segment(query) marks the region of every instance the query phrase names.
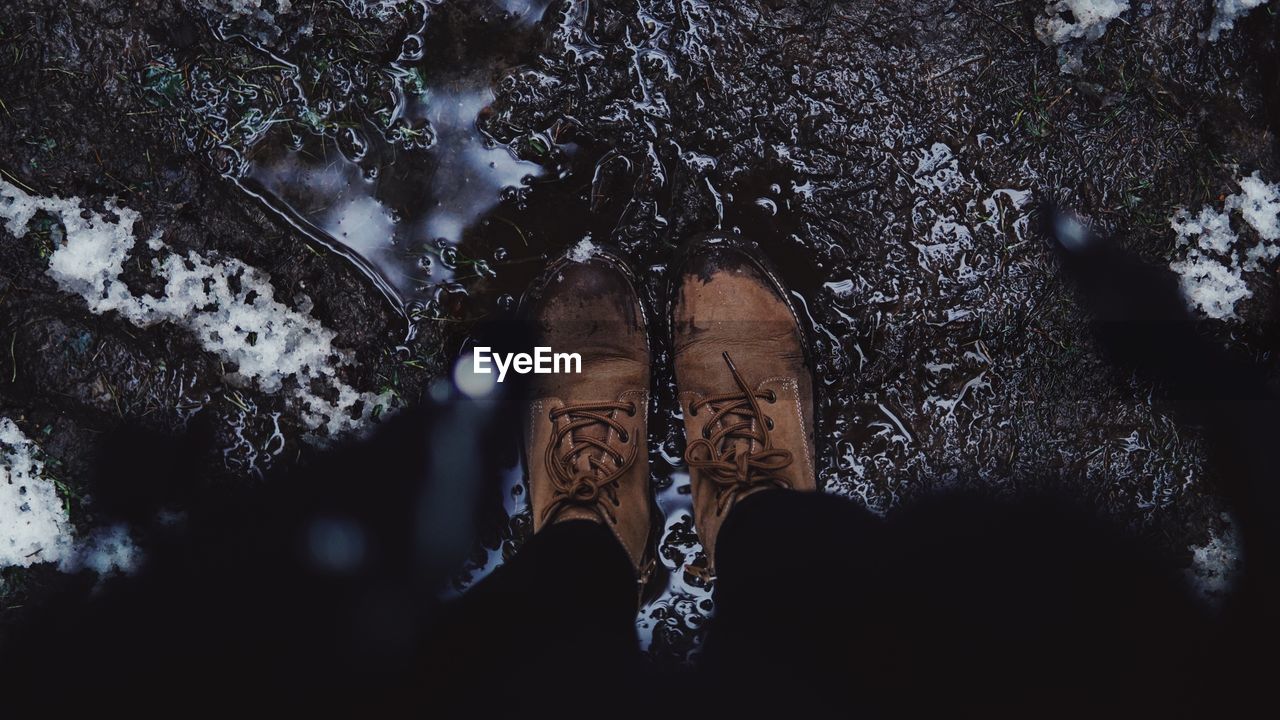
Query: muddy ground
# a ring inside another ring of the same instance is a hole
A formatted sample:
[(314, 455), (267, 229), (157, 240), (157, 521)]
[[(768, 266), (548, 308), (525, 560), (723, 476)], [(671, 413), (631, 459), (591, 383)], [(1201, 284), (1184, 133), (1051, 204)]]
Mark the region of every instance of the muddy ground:
[[(1001, 493), (1065, 486), (1191, 562), (1191, 549), (1230, 531), (1196, 430), (1174, 424), (1156, 389), (1108, 368), (1097, 356), (1082, 316), (1028, 220), (1037, 198), (1070, 203), (1123, 246), (1166, 266), (1175, 248), (1168, 221), (1177, 208), (1219, 203), (1251, 171), (1279, 180), (1276, 15), (1260, 8), (1216, 44), (1202, 41), (1212, 3), (1172, 0), (1136, 4), (1082, 53), (1079, 74), (1061, 72), (1059, 51), (1037, 39), (1035, 24), (1046, 3), (633, 0), (442, 0), (424, 3), (14, 0), (0, 10), (0, 171), (35, 194), (82, 197), (94, 208), (116, 197), (175, 248), (239, 259), (268, 273), (281, 298), (307, 293), (314, 316), (357, 356), (342, 379), (363, 392), (389, 391), (411, 405), (450, 362), (473, 323), (507, 311), (545, 261), (586, 237), (618, 244), (645, 273), (654, 306), (663, 301), (665, 268), (685, 237), (713, 227), (736, 229), (758, 238), (803, 301), (815, 325), (820, 387), (820, 475), (825, 487), (884, 513), (906, 497), (942, 487), (976, 485)], [(177, 326), (138, 329), (118, 317), (94, 315), (44, 273), (61, 228), (40, 220), (21, 240), (0, 232), (0, 410), (43, 447), (80, 528), (96, 524), (85, 482), (99, 439), (126, 423), (173, 435), (199, 422), (227, 448), (202, 459), (203, 483), (260, 482), (263, 472), (314, 451), (284, 398), (226, 382), (226, 369)], [(651, 428), (653, 480), (668, 521), (662, 556), (673, 573), (669, 591), (641, 614), (642, 635), (655, 655), (684, 658), (712, 604), (697, 565), (674, 394), (664, 361)], [(1275, 371), (1275, 275), (1253, 275), (1239, 322), (1205, 322), (1204, 330)], [(0, 626), (21, 622), (23, 607), (74, 580), (39, 565), (0, 571)], [(515, 487), (461, 588), (517, 547), (527, 527)], [(353, 223), (395, 238), (392, 250), (351, 257)], [(379, 209), (375, 219), (331, 213), (334, 202)], [(286, 442), (271, 445), (277, 415)]]

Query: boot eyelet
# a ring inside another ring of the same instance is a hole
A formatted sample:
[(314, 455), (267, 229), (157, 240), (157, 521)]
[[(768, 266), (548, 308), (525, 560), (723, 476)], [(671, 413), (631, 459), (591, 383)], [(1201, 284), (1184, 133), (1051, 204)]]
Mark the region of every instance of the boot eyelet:
[(690, 405), (689, 412), (690, 417), (696, 417), (698, 413), (696, 405)]
[(771, 431), (774, 429), (774, 421), (770, 418), (766, 417), (765, 422), (766, 428)]
[(636, 415), (638, 409), (636, 403), (632, 402), (629, 406), (628, 412), (628, 416), (633, 417)]
[(769, 390), (768, 393), (767, 403), (773, 404), (777, 402), (777, 393), (773, 390)]
[(629, 434), (625, 431), (619, 432), (619, 438), (622, 443), (627, 443), (629, 440)]

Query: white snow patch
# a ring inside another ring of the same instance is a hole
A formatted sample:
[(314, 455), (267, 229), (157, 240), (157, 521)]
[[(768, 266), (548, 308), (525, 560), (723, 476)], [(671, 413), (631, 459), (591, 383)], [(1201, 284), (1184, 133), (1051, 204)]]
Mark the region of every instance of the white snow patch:
[(1280, 185), (1263, 182), (1260, 172), (1256, 172), (1240, 181), (1242, 192), (1229, 198), (1227, 202), (1228, 207), (1239, 210), (1244, 218), (1258, 233), (1266, 241), (1273, 242), (1280, 241)]
[(1170, 264), (1171, 268), (1180, 275), (1183, 292), (1189, 306), (1214, 319), (1235, 319), (1235, 304), (1253, 295), (1240, 275), (1240, 269), (1233, 259), (1225, 264), (1217, 259), (1197, 254), (1192, 250), (1192, 255), (1185, 260)]
[(1205, 38), (1212, 42), (1218, 41), (1222, 33), (1230, 31), (1234, 26), (1238, 18), (1267, 3), (1269, 0), (1215, 0), (1215, 14), (1210, 27), (1205, 34)]
[(125, 207), (110, 208), (113, 217), (84, 208), (79, 198), (35, 197), (0, 179), (0, 214), (13, 236), (22, 237), (35, 213), (42, 211), (59, 218), (66, 230), (66, 240), (50, 257), (49, 273), (64, 290), (81, 296), (94, 313), (115, 312), (141, 328), (165, 321), (188, 329), (203, 347), (229, 364), (227, 381), (240, 386), (255, 386), (268, 394), (286, 390), (301, 421), (310, 429), (331, 437), (364, 426), (379, 406), (387, 406), (389, 398), (356, 391), (337, 378), (335, 369), (350, 362), (350, 354), (334, 347), (335, 334), (312, 317), (277, 301), (269, 275), (234, 258), (221, 259), (192, 252), (184, 254), (169, 250), (157, 233), (146, 244), (162, 256), (151, 263), (151, 272), (166, 283), (163, 296), (135, 295), (119, 277), (136, 244), (134, 228), (141, 216)]
[(580, 241), (570, 252), (568, 256), (571, 261), (578, 263), (583, 263), (588, 261), (595, 256), (598, 251), (598, 247), (594, 244), (589, 235)]
[(75, 539), (73, 528), (54, 482), (48, 478), (37, 445), (26, 437), (12, 420), (0, 417), (0, 568), (16, 566), (27, 567), (39, 563), (57, 563), (63, 572), (73, 572), (88, 569), (103, 575), (114, 572), (132, 573), (138, 567), (141, 557), (124, 525), (116, 525), (96, 529), (86, 537)]
[(44, 474), (44, 465), (38, 456), (38, 449), (9, 418), (0, 418), (0, 567), (18, 566), (28, 567), (35, 563), (58, 562), (71, 555), (73, 549), (72, 528), (55, 486)]
[(1082, 69), (1084, 46), (1101, 38), (1110, 23), (1130, 8), (1128, 0), (1051, 0), (1046, 5), (1044, 13), (1035, 19), (1035, 29), (1038, 37), (1044, 44), (1061, 46), (1059, 53), (1060, 70), (1066, 73), (1075, 73)]
[[(1047, 43), (1061, 44), (1074, 40), (1094, 41), (1101, 37), (1104, 33), (1108, 24), (1130, 8), (1128, 0), (1051, 0), (1046, 6), (1045, 13), (1036, 20), (1036, 30), (1041, 39)], [(1069, 13), (1070, 17), (1063, 17)]]
[[(1194, 215), (1182, 208), (1170, 220), (1182, 257), (1169, 265), (1180, 277), (1182, 289), (1190, 307), (1214, 319), (1235, 319), (1235, 304), (1253, 295), (1241, 272), (1263, 272), (1280, 256), (1280, 185), (1266, 183), (1257, 172), (1240, 181), (1241, 192), (1226, 198), (1221, 211), (1207, 206)], [(1259, 242), (1243, 248), (1230, 222), (1234, 212), (1258, 234)]]

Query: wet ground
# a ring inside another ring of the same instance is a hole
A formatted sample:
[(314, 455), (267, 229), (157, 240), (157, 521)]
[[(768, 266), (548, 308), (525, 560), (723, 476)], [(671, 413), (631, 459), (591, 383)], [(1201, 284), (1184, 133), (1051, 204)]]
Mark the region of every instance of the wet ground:
[[(4, 179), (39, 195), (79, 196), (98, 209), (111, 196), (142, 215), (139, 239), (159, 230), (174, 249), (238, 260), (266, 272), (279, 298), (309, 297), (306, 310), (354, 354), (338, 371), (346, 385), (409, 405), (445, 370), (475, 322), (507, 313), (545, 262), (586, 237), (619, 245), (642, 272), (653, 306), (662, 306), (667, 263), (690, 234), (720, 227), (756, 237), (792, 287), (816, 328), (821, 482), (877, 512), (939, 487), (980, 486), (1002, 494), (1062, 485), (1193, 562), (1193, 548), (1229, 546), (1229, 527), (1196, 431), (1173, 424), (1156, 390), (1103, 365), (1045, 244), (1028, 227), (1037, 199), (1066, 201), (1131, 250), (1166, 265), (1175, 247), (1168, 220), (1178, 208), (1217, 203), (1252, 171), (1277, 181), (1277, 19), (1269, 7), (1253, 12), (1215, 44), (1200, 38), (1214, 14), (1208, 3), (1171, 0), (1135, 5), (1091, 45), (1046, 46), (1036, 35), (1046, 3), (627, 0), (238, 1), (46, 2), (19, 0), (0, 10), (0, 168)], [(58, 223), (42, 217), (23, 238), (0, 236), (0, 410), (43, 447), (79, 527), (93, 527), (95, 512), (80, 483), (100, 434), (128, 422), (171, 433), (197, 420), (216, 430), (226, 450), (205, 459), (209, 482), (252, 482), (318, 444), (285, 396), (228, 380), (226, 368), (179, 327), (164, 323), (140, 330), (114, 314), (95, 315), (44, 272), (63, 235)], [(651, 429), (653, 481), (667, 519), (662, 551), (672, 587), (639, 618), (645, 642), (657, 657), (687, 658), (713, 605), (698, 563), (674, 392), (663, 354)], [(1275, 276), (1255, 273), (1238, 321), (1205, 323), (1205, 331), (1274, 368)], [(513, 449), (505, 515), (459, 581), (459, 589), (516, 549), (528, 526)], [(7, 623), (61, 578), (52, 567), (3, 570), (0, 603)], [(140, 292), (150, 282), (140, 264), (124, 276)], [(1060, 68), (1072, 54), (1082, 59), (1075, 75)]]

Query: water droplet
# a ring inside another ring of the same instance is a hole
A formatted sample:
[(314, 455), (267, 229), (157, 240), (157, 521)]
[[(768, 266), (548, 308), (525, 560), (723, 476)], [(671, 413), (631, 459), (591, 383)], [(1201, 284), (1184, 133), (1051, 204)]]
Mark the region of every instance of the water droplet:
[(442, 265), (451, 270), (457, 268), (458, 258), (458, 254), (456, 249), (452, 247), (446, 247), (441, 249), (440, 256), (440, 260)]
[(358, 162), (364, 158), (368, 151), (368, 141), (360, 131), (354, 128), (344, 128), (339, 135), (339, 148), (348, 159), (354, 162)]
[(415, 323), (428, 319), (431, 317), (427, 304), (422, 302), (413, 302), (407, 306), (407, 313), (411, 321)]
[(424, 44), (421, 36), (414, 34), (407, 35), (402, 43), (401, 56), (401, 60), (406, 61), (416, 61), (422, 59), (424, 52)]

